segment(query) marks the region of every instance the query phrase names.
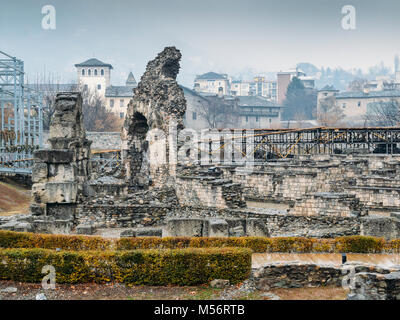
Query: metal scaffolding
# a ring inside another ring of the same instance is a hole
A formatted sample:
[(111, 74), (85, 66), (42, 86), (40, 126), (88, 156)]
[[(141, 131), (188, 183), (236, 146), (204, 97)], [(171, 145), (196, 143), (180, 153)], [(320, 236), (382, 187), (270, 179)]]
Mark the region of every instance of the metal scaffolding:
[[(256, 129), (252, 130), (244, 129), (229, 129), (213, 131), (207, 140), (206, 147), (204, 150), (204, 141), (199, 143), (198, 150), (202, 150), (203, 154), (208, 154), (211, 161), (217, 163), (224, 160), (226, 153), (223, 149), (228, 149), (233, 155), (228, 157), (235, 162), (235, 157), (250, 157), (254, 161), (259, 162), (270, 161), (268, 160), (290, 158), (297, 155), (342, 154), (400, 154), (400, 127), (349, 128), (338, 128), (316, 127), (305, 129)], [(214, 154), (219, 154), (216, 161), (212, 160)]]
[(24, 62), (1, 51), (0, 52), (0, 119), (1, 123), (0, 140), (0, 172), (5, 172), (25, 174), (30, 174), (33, 160), (33, 151), (42, 147), (43, 137), (43, 100), (41, 94), (35, 92), (26, 86), (24, 82)]

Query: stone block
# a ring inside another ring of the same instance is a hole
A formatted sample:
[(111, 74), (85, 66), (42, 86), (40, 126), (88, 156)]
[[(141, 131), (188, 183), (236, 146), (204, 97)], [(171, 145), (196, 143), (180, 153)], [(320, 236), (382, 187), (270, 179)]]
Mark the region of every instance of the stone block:
[(202, 219), (190, 218), (172, 218), (167, 220), (167, 224), (165, 229), (163, 231), (163, 236), (169, 236), (176, 237), (180, 236), (193, 237), (197, 237), (208, 236), (204, 234), (209, 232), (204, 232), (206, 228), (205, 227), (206, 221)]
[(213, 288), (223, 289), (224, 288), (230, 285), (230, 281), (229, 280), (221, 279), (215, 279), (210, 282), (210, 286)]
[(30, 209), (31, 214), (34, 216), (42, 216), (46, 215), (46, 204), (40, 204), (34, 203), (36, 204), (31, 204)]
[(208, 222), (208, 236), (211, 237), (228, 237), (229, 235), (229, 226), (226, 220), (222, 219), (209, 219)]
[(45, 184), (45, 199), (44, 203), (75, 203), (77, 200), (77, 196), (78, 188), (77, 183), (73, 182), (49, 182)]
[(74, 218), (76, 211), (76, 205), (74, 204), (59, 204), (57, 203), (53, 204), (49, 203), (48, 205), (47, 203), (47, 215), (53, 219), (54, 220), (70, 220)]
[(34, 152), (34, 157), (39, 159), (41, 162), (50, 163), (69, 163), (73, 161), (73, 153), (71, 150), (65, 149), (61, 149), (57, 150), (38, 150)]
[(79, 234), (93, 235), (94, 234), (96, 230), (93, 224), (89, 223), (85, 223), (78, 225), (76, 228), (76, 233)]
[(229, 236), (234, 237), (242, 237), (246, 235), (246, 220), (244, 219), (226, 219), (229, 229)]
[(74, 181), (77, 174), (77, 170), (76, 166), (72, 163), (64, 164), (63, 162), (62, 164), (58, 163), (53, 163), (55, 164), (49, 164), (48, 167), (48, 182), (63, 182)]
[(46, 163), (42, 162), (35, 162), (32, 169), (32, 182), (35, 183), (41, 183), (46, 182), (48, 175), (48, 166)]
[(246, 220), (246, 236), (259, 237), (269, 237), (270, 235), (267, 227), (265, 223), (262, 219), (251, 218)]

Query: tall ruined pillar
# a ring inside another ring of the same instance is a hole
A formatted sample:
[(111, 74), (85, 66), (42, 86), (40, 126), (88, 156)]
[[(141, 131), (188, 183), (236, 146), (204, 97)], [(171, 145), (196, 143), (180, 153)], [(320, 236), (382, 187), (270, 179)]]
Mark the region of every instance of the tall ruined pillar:
[(180, 66), (181, 52), (174, 47), (166, 47), (156, 58), (147, 64), (146, 71), (134, 91), (134, 95), (128, 106), (127, 114), (122, 132), (122, 156), (126, 179), (129, 186), (135, 189), (146, 189), (151, 185), (155, 187), (161, 187), (170, 185), (174, 182), (175, 162), (172, 157), (176, 152), (176, 135), (183, 127), (183, 116), (186, 111), (186, 102), (182, 88), (178, 84), (176, 79)]
[(39, 150), (34, 153), (35, 163), (32, 172), (32, 193), (34, 202), (31, 206), (31, 213), (37, 217), (34, 223), (37, 231), (50, 232), (70, 232), (74, 225), (75, 213), (77, 204), (88, 194), (87, 183), (90, 172), (90, 148), (92, 141), (87, 140), (82, 118), (82, 98), (80, 93), (72, 93), (67, 92), (57, 94), (55, 105), (55, 112), (51, 120), (50, 129), (50, 138), (51, 150)]

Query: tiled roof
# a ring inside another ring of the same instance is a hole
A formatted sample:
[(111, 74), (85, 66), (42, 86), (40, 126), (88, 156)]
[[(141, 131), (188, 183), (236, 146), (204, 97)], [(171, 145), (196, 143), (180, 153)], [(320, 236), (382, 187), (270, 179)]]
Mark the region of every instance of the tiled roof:
[(195, 80), (226, 80), (227, 78), (227, 76), (223, 74), (219, 74), (214, 72), (209, 72), (202, 75), (197, 75)]
[(385, 90), (381, 91), (370, 91), (369, 93), (361, 92), (341, 92), (336, 95), (337, 100), (338, 99), (349, 98), (367, 98), (374, 97), (372, 98), (395, 97), (400, 97), (400, 90)]
[(260, 96), (237, 96), (238, 100), (238, 106), (241, 107), (281, 107), (276, 103), (270, 101), (264, 97)]
[(321, 91), (339, 91), (332, 85), (325, 85), (322, 89), (318, 90)]
[(108, 97), (133, 97), (133, 92), (134, 86), (110, 86), (106, 88), (105, 96)]
[(110, 64), (105, 63), (95, 58), (90, 58), (92, 59), (87, 60), (84, 62), (77, 64), (75, 64), (75, 67), (108, 67), (112, 69), (112, 65)]

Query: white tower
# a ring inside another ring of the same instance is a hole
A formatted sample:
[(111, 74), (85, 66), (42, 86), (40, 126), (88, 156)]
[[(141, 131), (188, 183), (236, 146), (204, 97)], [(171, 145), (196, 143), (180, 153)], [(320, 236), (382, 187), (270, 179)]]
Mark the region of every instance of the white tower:
[(84, 86), (86, 85), (91, 92), (99, 94), (100, 96), (104, 98), (106, 89), (110, 84), (110, 72), (113, 67), (111, 65), (94, 58), (92, 58), (84, 62), (74, 65), (77, 69), (78, 80), (78, 84)]

